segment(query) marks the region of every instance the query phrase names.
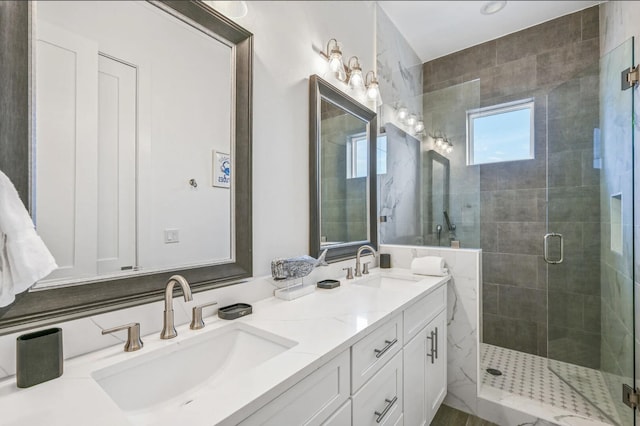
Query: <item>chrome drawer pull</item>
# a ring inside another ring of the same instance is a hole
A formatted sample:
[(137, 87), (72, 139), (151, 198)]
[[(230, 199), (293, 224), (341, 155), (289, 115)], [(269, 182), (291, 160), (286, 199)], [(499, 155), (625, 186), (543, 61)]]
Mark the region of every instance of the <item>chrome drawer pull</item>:
[(387, 340), (385, 340), (386, 346), (382, 349), (374, 349), (375, 354), (376, 358), (379, 358), (383, 356), (385, 352), (387, 352), (396, 342), (397, 344), (397, 338), (395, 338), (391, 341)]
[(432, 329), (432, 331), (430, 331), (430, 335), (426, 337), (431, 341), (431, 345), (430, 352), (425, 355), (431, 359), (431, 363), (433, 364), (435, 363), (435, 359), (437, 359), (437, 327), (435, 333)]
[(439, 328), (435, 327), (435, 335), (433, 340), (435, 347), (435, 359), (438, 359), (438, 329)]
[(374, 414), (377, 416), (376, 423), (380, 423), (394, 404), (395, 404), (397, 400), (397, 396), (395, 396), (390, 400), (385, 398), (385, 402), (387, 402), (387, 405), (382, 412), (375, 411)]

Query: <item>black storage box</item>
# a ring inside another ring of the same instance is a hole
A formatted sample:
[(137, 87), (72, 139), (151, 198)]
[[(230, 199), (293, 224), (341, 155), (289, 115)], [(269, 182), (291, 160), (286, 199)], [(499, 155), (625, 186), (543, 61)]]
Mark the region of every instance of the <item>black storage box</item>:
[(62, 328), (52, 328), (18, 336), (16, 344), (16, 369), (17, 387), (22, 388), (29, 387), (61, 376), (63, 372), (63, 351)]

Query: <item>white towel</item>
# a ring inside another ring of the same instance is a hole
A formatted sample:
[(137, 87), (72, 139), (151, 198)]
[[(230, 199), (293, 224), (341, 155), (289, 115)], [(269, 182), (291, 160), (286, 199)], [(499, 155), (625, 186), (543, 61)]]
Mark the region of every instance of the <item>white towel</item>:
[(16, 294), (23, 292), (57, 268), (55, 260), (35, 230), (34, 225), (14, 186), (8, 177), (0, 170), (0, 307), (6, 306), (14, 302)]
[(448, 275), (448, 269), (446, 268), (445, 261), (442, 257), (432, 256), (426, 256), (424, 257), (414, 258), (411, 263), (411, 269), (412, 273), (421, 275), (440, 276), (444, 276)]

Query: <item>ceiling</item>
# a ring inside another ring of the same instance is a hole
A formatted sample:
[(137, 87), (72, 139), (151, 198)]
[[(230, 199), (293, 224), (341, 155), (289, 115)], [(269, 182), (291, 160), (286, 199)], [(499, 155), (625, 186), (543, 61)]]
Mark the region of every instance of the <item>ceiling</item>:
[(479, 11), (488, 1), (378, 1), (380, 5), (420, 58), (424, 62), (491, 40), (600, 3), (600, 1), (508, 1), (505, 8), (492, 15), (483, 15)]

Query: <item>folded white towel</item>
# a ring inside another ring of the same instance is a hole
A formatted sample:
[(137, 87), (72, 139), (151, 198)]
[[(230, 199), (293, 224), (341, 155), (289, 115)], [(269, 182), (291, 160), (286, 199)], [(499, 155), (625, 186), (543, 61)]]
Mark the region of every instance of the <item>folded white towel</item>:
[(412, 273), (421, 275), (440, 276), (444, 276), (448, 275), (448, 270), (446, 267), (445, 261), (442, 257), (432, 256), (426, 256), (424, 257), (414, 258), (411, 263), (411, 269)]
[(27, 290), (36, 282), (49, 274), (57, 268), (55, 260), (35, 230), (34, 225), (14, 186), (8, 177), (0, 171), (0, 308), (9, 305), (15, 300), (15, 295)]

